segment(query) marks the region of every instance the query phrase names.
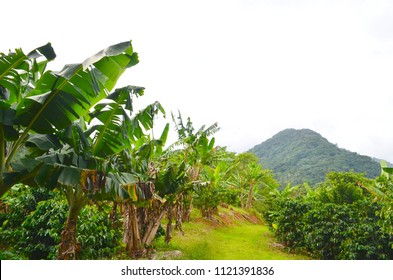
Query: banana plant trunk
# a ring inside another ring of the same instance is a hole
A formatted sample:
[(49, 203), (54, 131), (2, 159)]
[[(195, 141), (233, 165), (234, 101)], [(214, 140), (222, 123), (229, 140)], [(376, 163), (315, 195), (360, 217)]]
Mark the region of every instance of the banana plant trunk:
[(183, 217), (183, 206), (181, 202), (181, 199), (180, 199), (176, 202), (175, 207), (175, 217), (176, 221), (175, 226), (175, 230), (179, 230), (182, 234), (184, 237), (184, 232), (182, 227)]
[[(183, 208), (184, 206), (182, 221), (189, 222), (190, 222), (191, 212), (192, 212), (193, 196), (192, 194), (186, 194), (182, 196), (183, 204)], [(195, 166), (192, 168), (191, 175), (191, 181), (193, 182), (198, 180), (199, 178), (201, 167), (199, 166)]]
[(168, 223), (167, 223), (165, 239), (166, 244), (169, 244), (172, 238), (173, 226), (172, 224), (173, 220), (173, 214), (174, 206), (169, 206), (168, 208), (167, 215)]
[(255, 184), (250, 184), (250, 186), (247, 199), (246, 206), (247, 209), (252, 208), (253, 193), (254, 185)]
[(123, 241), (126, 245), (127, 254), (134, 259), (144, 257), (149, 253), (147, 249), (151, 246), (163, 218), (167, 212), (167, 203), (162, 203), (156, 200), (152, 202), (151, 208), (145, 209), (142, 207), (137, 207), (137, 205), (129, 201), (124, 202), (123, 223), (124, 232), (123, 235)]
[(64, 228), (61, 234), (61, 240), (59, 248), (58, 257), (59, 260), (63, 260), (76, 259), (77, 253), (80, 251), (80, 247), (77, 241), (76, 237), (77, 229), (76, 227), (79, 213), (74, 209), (70, 209), (66, 223)]
[(201, 214), (203, 218), (205, 218), (209, 220), (213, 220), (214, 212), (218, 211), (217, 210), (217, 207), (203, 206), (202, 206), (200, 210), (201, 210)]
[(141, 233), (139, 229), (140, 225), (139, 224), (136, 205), (128, 201), (125, 203), (124, 216), (124, 231), (123, 242), (126, 243), (126, 247), (127, 253), (130, 257), (135, 258), (140, 258), (145, 254), (145, 250), (142, 242)]
[(193, 196), (190, 194), (185, 194), (181, 197), (180, 202), (182, 206), (182, 221), (187, 222), (189, 223), (192, 210)]
[(183, 213), (182, 221), (189, 222), (190, 222), (190, 220), (192, 209), (192, 204), (189, 205), (188, 204), (184, 212)]
[(88, 198), (81, 188), (77, 187), (74, 192), (73, 187), (67, 187), (65, 192), (68, 202), (69, 207), (67, 220), (64, 228), (61, 234), (61, 239), (59, 247), (58, 258), (60, 260), (73, 260), (77, 258), (77, 255), (80, 251), (80, 245), (77, 240), (77, 225), (78, 217), (81, 211), (88, 201)]
[(150, 246), (155, 237), (162, 220), (164, 218), (165, 214), (167, 211), (167, 202), (159, 206), (158, 204), (155, 208), (155, 206), (153, 202), (153, 211), (149, 217), (150, 222), (149, 223), (146, 230), (145, 234), (143, 238), (143, 242), (146, 246)]
[(245, 196), (243, 192), (243, 191), (242, 189), (240, 196), (240, 200), (241, 208), (244, 209), (245, 208), (244, 201), (244, 196)]

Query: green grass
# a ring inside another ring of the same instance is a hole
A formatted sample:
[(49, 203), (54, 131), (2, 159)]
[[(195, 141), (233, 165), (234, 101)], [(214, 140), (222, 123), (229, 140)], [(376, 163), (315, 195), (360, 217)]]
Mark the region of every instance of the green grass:
[(201, 219), (198, 219), (183, 225), (185, 235), (183, 236), (178, 232), (174, 232), (173, 240), (170, 245), (165, 245), (163, 241), (159, 240), (156, 244), (158, 250), (179, 250), (183, 252), (182, 259), (193, 260), (290, 260), (309, 259), (303, 255), (290, 254), (274, 246), (276, 243), (274, 236), (269, 230), (267, 226), (259, 224), (252, 224), (245, 221), (237, 221), (233, 224), (227, 225), (217, 225)]

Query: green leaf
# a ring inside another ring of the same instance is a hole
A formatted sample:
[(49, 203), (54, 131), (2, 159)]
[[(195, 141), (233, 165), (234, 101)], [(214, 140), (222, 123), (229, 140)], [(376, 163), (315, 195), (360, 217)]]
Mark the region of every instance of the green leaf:
[[(7, 95), (2, 97), (8, 100), (10, 104), (11, 104), (19, 100), (20, 95), (23, 91), (22, 88), (27, 86), (33, 79), (34, 82), (34, 77), (38, 77), (44, 69), (48, 61), (52, 60), (57, 56), (49, 43), (30, 52), (29, 54), (25, 55), (21, 49), (16, 49), (15, 52), (11, 52), (7, 55), (0, 53), (0, 86), (2, 86), (6, 89)], [(45, 58), (43, 62), (37, 63), (37, 59)]]
[(12, 126), (4, 126), (4, 133), (6, 141), (16, 141), (18, 139), (19, 135), (19, 131), (17, 130)]
[(145, 130), (149, 130), (153, 128), (154, 120), (155, 116), (159, 113), (162, 113), (165, 117), (165, 111), (161, 104), (160, 103), (156, 101), (137, 113), (133, 118), (129, 124), (132, 126), (128, 128), (129, 133), (129, 137), (130, 137), (135, 140), (140, 138), (143, 134), (143, 131), (141, 125), (142, 125)]
[(381, 160), (383, 161), (381, 161), (382, 175), (385, 173), (385, 175), (388, 174), (388, 175), (392, 175), (393, 173), (393, 167), (388, 167), (386, 161)]
[(213, 137), (210, 141), (208, 147), (209, 150), (212, 150), (214, 147), (215, 142), (215, 138)]
[(47, 44), (36, 49), (30, 52), (27, 56), (30, 59), (36, 59), (43, 55), (49, 61), (53, 60), (56, 58), (56, 54), (53, 49), (50, 43), (47, 43)]
[(30, 135), (29, 139), (26, 142), (26, 146), (33, 146), (33, 145), (37, 147), (41, 150), (44, 151), (48, 151), (51, 149), (57, 149), (61, 147), (61, 145), (58, 138), (54, 135), (48, 135), (32, 134), (34, 135)]
[(129, 197), (128, 191), (126, 186), (130, 185), (131, 184), (135, 184), (139, 181), (138, 180), (134, 175), (127, 173), (109, 173), (106, 179), (106, 191), (105, 189), (106, 196), (111, 197), (119, 197), (122, 199), (128, 199)]
[(169, 123), (167, 123), (159, 139), (161, 142), (162, 146), (165, 146), (167, 139), (169, 131), (170, 125), (169, 127)]
[(52, 188), (56, 187), (58, 184), (58, 179), (60, 175), (62, 170), (61, 166), (50, 165), (48, 164), (43, 164), (39, 169), (34, 179), (37, 184), (41, 186)]
[(107, 106), (99, 111), (94, 112), (94, 117), (102, 123), (94, 126), (96, 134), (93, 141), (93, 145), (92, 154), (94, 155), (103, 157), (112, 155), (119, 152), (129, 146), (129, 142), (126, 136), (124, 123), (122, 121), (121, 116), (125, 114), (123, 109), (120, 104), (115, 103)]
[[(5, 163), (5, 167), (9, 166), (13, 158), (23, 144), (31, 130), (41, 134), (53, 134), (67, 127), (77, 120), (86, 115), (92, 106), (107, 95), (107, 94), (114, 86), (121, 74), (129, 67), (138, 63), (138, 55), (134, 53), (130, 42), (125, 42), (110, 47), (89, 58), (80, 64), (66, 65), (63, 70), (57, 73), (50, 71), (45, 72), (34, 87), (18, 104), (16, 111), (16, 123), (24, 128), (19, 137), (8, 154)], [(17, 65), (16, 61), (15, 63), (5, 63), (0, 67), (0, 71), (11, 65)], [(42, 48), (36, 52), (32, 53), (32, 57), (37, 56), (37, 53), (46, 52), (48, 48)], [(16, 71), (11, 71), (10, 75), (15, 78), (21, 78)], [(25, 57), (23, 54), (18, 52), (18, 57)], [(42, 65), (36, 65), (39, 69), (43, 69)], [(1, 90), (2, 96), (8, 93)], [(12, 102), (8, 99), (7, 103)], [(7, 61), (6, 58), (1, 61)], [(5, 69), (2, 73), (6, 73)]]
[[(154, 116), (159, 112), (163, 112), (162, 106), (157, 102), (148, 106), (140, 112), (132, 119), (127, 115), (132, 114), (124, 109), (127, 108), (132, 109), (132, 99), (133, 95), (139, 96), (143, 91), (141, 87), (128, 86), (123, 88), (118, 89), (111, 93), (105, 101), (95, 106), (93, 111), (90, 115), (90, 123), (94, 119), (99, 121), (99, 124), (94, 126), (95, 136), (93, 142), (92, 154), (101, 157), (106, 157), (118, 153), (126, 148), (130, 147), (131, 142), (135, 141), (144, 135), (141, 125), (147, 130), (153, 127)], [(93, 133), (89, 129), (88, 134)]]
[(80, 181), (82, 170), (83, 169), (72, 167), (63, 167), (59, 176), (57, 180), (57, 182), (64, 186), (76, 186)]
[(132, 96), (141, 97), (144, 93), (144, 89), (143, 87), (131, 86), (127, 86), (119, 89), (116, 89), (113, 93), (109, 94), (107, 98), (108, 100), (112, 100), (120, 104), (125, 104), (125, 109), (129, 110), (131, 114), (133, 111)]
[(2, 188), (5, 188), (2, 191), (6, 192), (8, 190), (13, 186), (16, 184), (20, 183), (32, 186), (36, 185), (34, 181), (34, 177), (35, 173), (27, 168), (24, 169), (19, 171), (5, 172), (4, 171), (3, 178), (3, 183)]
[(15, 110), (11, 108), (11, 105), (0, 99), (0, 123), (2, 123), (9, 126), (16, 124), (16, 114)]
[(89, 134), (85, 134), (82, 127), (84, 126), (83, 121), (82, 119), (80, 122), (76, 122), (74, 123), (70, 126), (65, 129), (64, 132), (61, 137), (62, 137), (63, 142), (64, 141), (73, 148), (76, 153), (79, 154), (85, 151), (87, 151), (90, 147), (90, 143), (88, 138)]

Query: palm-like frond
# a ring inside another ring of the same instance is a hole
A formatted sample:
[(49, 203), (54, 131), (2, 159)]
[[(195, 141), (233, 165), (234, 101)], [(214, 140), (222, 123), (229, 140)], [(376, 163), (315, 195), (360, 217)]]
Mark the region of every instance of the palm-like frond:
[(10, 104), (17, 102), (21, 99), (28, 88), (31, 87), (40, 76), (44, 70), (47, 62), (54, 59), (56, 55), (50, 43), (47, 44), (36, 49), (25, 55), (21, 49), (16, 49), (15, 52), (11, 52), (7, 55), (0, 53), (0, 88), (2, 85), (0, 100), (4, 101), (5, 99)]
[(135, 114), (130, 123), (131, 126), (129, 130), (130, 134), (129, 135), (131, 138), (135, 140), (141, 138), (144, 133), (143, 134), (143, 129), (145, 130), (149, 130), (153, 128), (154, 120), (156, 116), (160, 113), (162, 113), (165, 117), (165, 111), (161, 104), (157, 101), (147, 106), (142, 110)]
[(178, 138), (180, 139), (184, 139), (186, 136), (186, 127), (184, 126), (182, 117), (180, 111), (178, 111), (177, 122), (175, 117), (172, 111), (171, 115), (172, 119), (172, 120), (175, 126), (175, 130), (176, 130), (178, 134)]
[(178, 142), (174, 146), (186, 145), (185, 146), (195, 150), (200, 150), (197, 152), (206, 153), (214, 147), (215, 140), (213, 137), (209, 142), (208, 138), (217, 132), (219, 129), (218, 123), (211, 124), (207, 129), (205, 125), (201, 126), (196, 133), (193, 124), (189, 117), (185, 126), (180, 112), (178, 112), (177, 122), (172, 112), (172, 119), (175, 125), (175, 128), (178, 134)]
[(65, 145), (66, 144), (67, 144), (74, 149), (75, 153), (80, 154), (85, 153), (83, 152), (90, 153), (91, 144), (91, 140), (88, 137), (90, 132), (86, 132), (86, 126), (85, 122), (83, 118), (78, 122), (75, 122), (60, 133), (58, 133)]
[(131, 120), (129, 118), (125, 109), (126, 106), (132, 109), (132, 95), (134, 94), (143, 93), (143, 89), (135, 91), (135, 88), (128, 86), (114, 91), (104, 102), (100, 103), (94, 107), (94, 111), (90, 115), (90, 121), (94, 120), (99, 123), (93, 126), (91, 130), (95, 132), (92, 149), (92, 154), (98, 156), (104, 157), (112, 155), (121, 151), (129, 146), (127, 128)]
[(143, 88), (133, 87), (130, 86), (117, 90), (112, 94), (108, 96), (108, 100), (95, 106), (95, 110), (90, 114), (91, 120), (96, 120), (100, 123), (93, 126), (95, 133), (93, 141), (92, 154), (97, 156), (106, 157), (117, 153), (129, 147), (139, 139), (143, 138), (144, 134), (143, 129), (148, 130), (152, 128), (155, 116), (160, 112), (165, 112), (160, 103), (156, 102), (148, 106), (131, 118), (128, 116), (132, 114), (132, 95), (143, 95)]
[(208, 137), (214, 134), (219, 131), (220, 128), (219, 127), (217, 122), (206, 128), (203, 126), (197, 131), (196, 135), (204, 136)]

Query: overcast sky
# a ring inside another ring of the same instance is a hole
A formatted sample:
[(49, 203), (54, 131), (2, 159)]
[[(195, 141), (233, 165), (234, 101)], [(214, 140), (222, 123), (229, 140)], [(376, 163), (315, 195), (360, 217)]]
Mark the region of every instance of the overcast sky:
[(393, 1), (360, 0), (356, 1), (225, 0), (221, 1), (210, 0), (180, 1), (163, 0), (139, 1), (128, 0), (94, 1), (70, 0), (65, 1), (21, 0), (1, 2), (0, 51), (4, 52), (21, 46), (25, 52), (51, 41), (58, 57), (49, 67), (54, 70), (60, 70), (64, 64), (80, 62), (107, 46), (131, 39), (135, 50), (139, 53), (140, 63), (126, 72), (117, 86), (130, 84), (146, 87), (145, 96), (137, 101), (140, 106), (159, 99), (168, 112), (180, 110), (184, 117), (190, 116), (197, 127), (218, 122), (221, 130), (216, 136), (218, 144), (237, 152), (243, 152), (264, 141), (285, 128), (311, 128), (340, 147), (363, 154), (393, 161)]

